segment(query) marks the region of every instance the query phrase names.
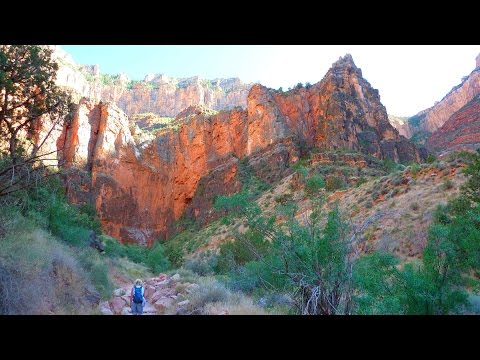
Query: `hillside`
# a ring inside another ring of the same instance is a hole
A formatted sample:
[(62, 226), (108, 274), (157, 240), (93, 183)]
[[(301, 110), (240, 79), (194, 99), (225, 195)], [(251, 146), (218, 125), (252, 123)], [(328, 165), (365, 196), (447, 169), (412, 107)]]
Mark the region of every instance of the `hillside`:
[[(474, 153), (478, 107), (476, 97), (456, 112), (425, 143), (448, 151), (437, 157), (418, 148), (393, 127), (378, 94), (348, 54), (335, 61), (320, 82), (283, 91), (256, 84), (249, 89), (245, 107), (215, 110), (198, 103), (183, 109), (173, 117), (146, 110), (129, 116), (113, 102), (80, 96), (89, 86), (71, 91), (54, 82), (58, 71), (49, 47), (30, 45), (0, 45), (0, 149), (0, 314), (80, 314), (131, 315), (129, 292), (137, 278), (143, 280), (146, 300), (145, 315), (217, 315), (252, 314), (339, 315), (366, 314), (478, 314), (480, 279), (480, 195), (480, 151)], [(397, 124), (421, 126), (428, 116), (427, 110), (412, 119), (396, 118)], [(98, 68), (71, 69), (97, 77)], [(422, 140), (419, 131), (411, 137)]]

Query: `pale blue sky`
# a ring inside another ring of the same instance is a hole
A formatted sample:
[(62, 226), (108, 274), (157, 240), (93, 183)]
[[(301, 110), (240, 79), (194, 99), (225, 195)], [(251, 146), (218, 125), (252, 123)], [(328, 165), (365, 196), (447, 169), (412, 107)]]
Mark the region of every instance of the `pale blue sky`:
[(389, 46), (309, 45), (167, 45), (146, 46), (142, 45), (119, 46), (107, 45), (63, 45), (62, 47), (71, 54), (78, 64), (99, 64), (101, 73), (116, 74), (124, 71), (132, 80), (139, 80), (149, 73), (161, 73), (171, 76), (180, 77), (199, 76), (207, 79), (237, 77), (246, 82), (259, 82), (268, 87), (286, 89), (302, 82), (314, 83), (320, 81), (334, 61), (347, 53), (351, 53), (357, 66), (361, 68), (364, 76), (380, 93), (382, 103), (386, 106), (388, 113), (403, 116), (410, 116), (430, 106), (440, 99), (474, 69), (476, 56), (480, 53), (480, 45), (456, 45), (450, 46), (416, 45), (412, 46), (396, 45)]

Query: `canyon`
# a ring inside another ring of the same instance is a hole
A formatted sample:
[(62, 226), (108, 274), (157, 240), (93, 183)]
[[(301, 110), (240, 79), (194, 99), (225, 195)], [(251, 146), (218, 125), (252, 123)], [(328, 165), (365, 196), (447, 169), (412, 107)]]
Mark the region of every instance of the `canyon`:
[(147, 74), (142, 81), (131, 81), (126, 74), (122, 73), (115, 75), (101, 74), (99, 65), (77, 65), (71, 56), (59, 46), (50, 46), (54, 50), (53, 57), (59, 65), (57, 77), (57, 84), (74, 90), (76, 94), (90, 99), (94, 102), (105, 101), (114, 103), (129, 116), (145, 113), (153, 113), (163, 116), (174, 117), (183, 110), (190, 106), (203, 105), (215, 110), (222, 110), (231, 109), (238, 106), (246, 109), (248, 92), (253, 84), (245, 84), (237, 78), (206, 80), (197, 76), (185, 78), (177, 78), (168, 76), (164, 74)]
[(250, 89), (245, 110), (239, 107), (226, 111), (215, 112), (199, 105), (189, 107), (177, 115), (170, 127), (160, 130), (153, 140), (136, 143), (130, 131), (128, 117), (115, 103), (82, 98), (68, 123), (64, 126), (56, 142), (61, 164), (67, 169), (65, 180), (69, 199), (75, 203), (89, 203), (95, 205), (105, 233), (123, 242), (150, 245), (157, 239), (167, 240), (175, 231), (175, 222), (184, 216), (203, 221), (213, 218), (212, 203), (216, 195), (236, 193), (243, 186), (239, 174), (239, 162), (245, 160), (259, 178), (268, 183), (272, 183), (293, 172), (291, 167), (305, 152), (347, 148), (357, 150), (376, 158), (407, 162), (420, 160), (419, 153), (413, 144), (403, 137), (389, 123), (385, 107), (381, 104), (379, 94), (364, 78), (349, 54), (335, 62), (321, 81), (309, 87), (298, 87), (285, 93), (256, 84)]

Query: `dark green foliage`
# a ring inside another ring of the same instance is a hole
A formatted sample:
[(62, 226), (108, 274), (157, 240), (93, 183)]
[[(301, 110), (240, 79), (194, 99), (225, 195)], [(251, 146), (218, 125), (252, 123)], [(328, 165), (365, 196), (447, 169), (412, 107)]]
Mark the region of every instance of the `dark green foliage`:
[(354, 277), (357, 288), (357, 312), (364, 314), (450, 314), (461, 313), (469, 308), (467, 289), (475, 291), (479, 291), (480, 243), (480, 212), (478, 192), (480, 173), (480, 153), (473, 157), (469, 155), (468, 166), (464, 172), (470, 176), (458, 197), (445, 205), (439, 205), (433, 215), (434, 222), (429, 228), (427, 245), (419, 262), (406, 264), (401, 270), (396, 267), (398, 260), (389, 254), (377, 253), (361, 258), (355, 266)]
[(367, 178), (366, 178), (363, 176), (361, 176), (358, 180), (356, 184), (357, 188), (358, 187), (367, 182), (368, 181)]
[(417, 163), (413, 163), (410, 167), (410, 171), (412, 175), (413, 178), (417, 178), (416, 177), (418, 173), (421, 169), (421, 168)]
[(250, 199), (255, 199), (271, 188), (271, 186), (255, 175), (255, 170), (250, 166), (247, 156), (239, 161), (239, 175), (241, 180), (243, 192), (248, 192)]
[(244, 235), (237, 234), (235, 241), (226, 242), (220, 246), (218, 258), (214, 268), (216, 273), (224, 274), (236, 269), (248, 262), (258, 259), (268, 252), (271, 244), (257, 231), (249, 229)]
[(305, 184), (305, 191), (308, 196), (312, 196), (318, 193), (321, 189), (326, 187), (326, 185), (325, 181), (321, 176), (317, 175), (314, 175), (307, 179), (307, 180)]
[(426, 162), (430, 164), (434, 163), (437, 159), (433, 154), (428, 154), (427, 159), (426, 157)]
[(103, 236), (102, 239), (104, 243), (106, 255), (113, 258), (118, 257), (124, 257), (135, 263), (146, 265), (153, 273), (157, 273), (165, 271), (171, 268), (171, 264), (166, 247), (158, 241), (150, 248), (132, 244), (123, 245), (113, 238), (107, 236)]
[[(33, 136), (37, 123), (42, 116), (47, 115), (54, 125), (61, 125), (72, 107), (70, 96), (55, 84), (56, 74), (59, 65), (52, 60), (52, 49), (35, 45), (0, 45), (0, 119), (0, 141), (3, 149), (0, 153), (0, 197), (37, 185), (43, 181), (45, 177), (52, 174), (40, 161), (52, 157), (45, 153), (42, 147), (51, 132), (46, 129), (46, 135), (42, 138), (37, 138)], [(31, 136), (23, 136), (24, 132)]]
[(148, 250), (146, 254), (145, 263), (152, 271), (155, 274), (165, 271), (171, 268), (171, 265), (165, 253), (165, 249), (162, 243), (156, 242), (152, 248)]
[(283, 216), (287, 217), (287, 232), (276, 224), (276, 217), (264, 218), (254, 205), (248, 204), (241, 213), (246, 216), (249, 229), (245, 235), (237, 234), (236, 241), (221, 245), (216, 271), (229, 274), (229, 286), (237, 290), (252, 291), (258, 288), (281, 293), (289, 292), (295, 300), (297, 312), (303, 314), (317, 314), (350, 313), (350, 281), (348, 259), (349, 246), (347, 242), (348, 228), (337, 209), (328, 214), (327, 224), (323, 227), (319, 226), (321, 201), (316, 200), (308, 225), (301, 225), (294, 217), (295, 212), (282, 208)]
[(422, 131), (415, 132), (411, 138), (410, 139), (415, 145), (420, 146), (424, 146), (426, 142), (429, 138), (431, 135), (431, 133), (426, 131), (420, 130)]
[(110, 279), (108, 269), (106, 263), (102, 261), (101, 256), (95, 249), (86, 248), (79, 253), (79, 258), (83, 268), (86, 270), (91, 280), (101, 295), (103, 299), (109, 299), (114, 289), (114, 287)]
[(164, 246), (165, 248), (165, 254), (168, 260), (174, 268), (177, 268), (182, 266), (184, 262), (184, 254), (183, 249), (182, 247), (171, 242), (166, 242)]
[(421, 120), (426, 116), (424, 115), (414, 115), (408, 119), (408, 123), (412, 126), (415, 127), (419, 127)]
[(100, 222), (93, 207), (89, 206), (76, 207), (68, 203), (62, 186), (58, 178), (54, 177), (48, 179), (40, 186), (21, 191), (11, 195), (8, 199), (10, 202), (15, 203), (19, 206), (23, 215), (34, 220), (40, 226), (45, 227), (54, 234), (68, 243), (75, 246), (88, 245), (88, 239), (91, 231), (100, 232)]
[(464, 174), (469, 176), (468, 180), (462, 188), (463, 195), (470, 201), (476, 203), (480, 203), (480, 148), (474, 156), (470, 155), (467, 161), (468, 167), (464, 170)]
[(392, 159), (388, 158), (386, 159), (384, 159), (381, 163), (382, 167), (385, 172), (390, 173), (396, 170), (397, 169), (397, 165)]

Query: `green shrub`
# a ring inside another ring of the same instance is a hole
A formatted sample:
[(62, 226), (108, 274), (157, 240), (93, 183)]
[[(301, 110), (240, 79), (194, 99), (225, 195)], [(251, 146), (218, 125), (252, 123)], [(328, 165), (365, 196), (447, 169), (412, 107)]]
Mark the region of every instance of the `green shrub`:
[(126, 255), (125, 246), (124, 246), (115, 239), (111, 237), (104, 235), (100, 235), (99, 239), (104, 245), (105, 254), (110, 257), (126, 257)]
[(167, 241), (164, 246), (165, 250), (165, 254), (168, 260), (174, 268), (177, 268), (182, 266), (184, 262), (184, 253), (183, 248), (182, 246), (171, 241)]
[(151, 248), (147, 250), (145, 262), (147, 266), (151, 269), (154, 274), (159, 274), (157, 273), (163, 272), (169, 269), (171, 265), (165, 253), (165, 249), (162, 243), (158, 242)]
[(185, 268), (201, 276), (205, 276), (213, 274), (218, 262), (218, 256), (208, 252), (204, 252), (199, 255), (187, 260), (185, 263)]
[(366, 177), (362, 176), (357, 180), (356, 186), (359, 187), (363, 184), (367, 182), (368, 181)]
[(410, 206), (411, 210), (416, 211), (419, 209), (419, 204), (417, 202), (413, 202)]
[(114, 286), (110, 279), (109, 274), (108, 267), (101, 257), (101, 255), (95, 250), (91, 248), (86, 248), (79, 251), (78, 254), (82, 266), (86, 271), (90, 279), (99, 293), (103, 299), (109, 299), (112, 295), (113, 289), (114, 291)]
[(307, 195), (311, 196), (319, 192), (320, 189), (325, 188), (326, 184), (325, 185), (325, 181), (321, 176), (317, 175), (313, 175), (306, 181), (305, 186), (305, 191)]
[(448, 190), (452, 189), (454, 187), (454, 183), (448, 178), (445, 178), (443, 181), (441, 188), (441, 189), (445, 191)]
[(211, 278), (207, 278), (200, 282), (199, 286), (187, 296), (189, 302), (187, 306), (188, 309), (191, 314), (203, 314), (204, 310), (204, 307), (208, 304), (227, 301), (231, 296), (231, 292), (221, 283)]
[(126, 244), (125, 247), (125, 254), (127, 258), (134, 262), (139, 263), (145, 263), (146, 259), (147, 252), (147, 248), (138, 245), (130, 244)]
[(331, 177), (327, 178), (326, 185), (326, 190), (329, 191), (334, 191), (343, 188), (345, 185), (343, 178), (337, 177), (333, 176), (335, 177)]
[(238, 234), (236, 240), (223, 243), (220, 247), (218, 257), (215, 264), (214, 269), (216, 273), (225, 274), (250, 261), (256, 260), (258, 256), (265, 254), (269, 251), (271, 244), (268, 240), (266, 240), (257, 232), (249, 229), (246, 233), (242, 235)]
[(426, 159), (426, 162), (430, 164), (434, 163), (435, 162), (437, 158), (432, 154), (429, 154)]
[(414, 163), (410, 166), (410, 170), (413, 178), (415, 179), (417, 176), (417, 175), (421, 168), (420, 167), (417, 163)]

